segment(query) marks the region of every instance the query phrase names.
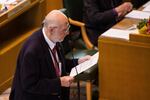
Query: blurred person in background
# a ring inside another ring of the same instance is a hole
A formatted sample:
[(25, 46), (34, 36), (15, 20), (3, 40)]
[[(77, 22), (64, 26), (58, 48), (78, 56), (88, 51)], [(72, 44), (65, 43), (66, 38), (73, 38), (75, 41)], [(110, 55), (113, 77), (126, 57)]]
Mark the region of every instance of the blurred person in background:
[(110, 28), (119, 21), (129, 12), (132, 10), (132, 6), (131, 2), (123, 2), (123, 0), (83, 0), (84, 5), (83, 14), (83, 18), (87, 28), (87, 32), (90, 39), (92, 43), (96, 46), (98, 45), (98, 37), (104, 32)]

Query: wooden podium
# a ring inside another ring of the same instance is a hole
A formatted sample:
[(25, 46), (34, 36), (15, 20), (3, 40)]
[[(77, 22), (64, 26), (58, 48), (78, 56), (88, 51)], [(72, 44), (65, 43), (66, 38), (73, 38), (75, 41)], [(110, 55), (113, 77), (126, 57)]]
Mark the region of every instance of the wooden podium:
[(100, 94), (100, 100), (148, 100), (150, 99), (150, 71), (149, 73), (150, 67), (150, 44), (148, 43), (132, 41), (127, 41), (119, 39), (113, 38), (104, 37), (100, 37), (99, 40), (99, 50), (100, 54), (99, 63), (99, 78), (100, 88), (99, 86)]
[[(103, 35), (99, 37), (98, 43), (99, 53), (100, 51), (99, 62), (99, 100), (150, 100), (150, 71), (150, 35), (132, 34), (129, 35), (129, 40), (114, 37), (104, 36)], [(128, 19), (126, 18), (113, 27), (114, 28), (125, 29), (130, 25), (136, 24), (139, 22), (133, 19)]]

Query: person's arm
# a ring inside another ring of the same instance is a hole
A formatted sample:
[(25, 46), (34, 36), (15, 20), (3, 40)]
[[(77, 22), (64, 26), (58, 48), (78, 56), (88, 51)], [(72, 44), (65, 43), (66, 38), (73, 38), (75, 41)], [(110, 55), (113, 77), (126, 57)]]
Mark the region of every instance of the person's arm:
[[(98, 5), (97, 0), (84, 0), (84, 4), (86, 13), (88, 13), (87, 15), (90, 22), (91, 22), (96, 25), (96, 24), (98, 25), (100, 23), (106, 25), (104, 24), (108, 24), (112, 22), (112, 20), (118, 20), (118, 18), (122, 17), (130, 11), (132, 10), (132, 4), (130, 2), (126, 2), (122, 4), (115, 8), (111, 7), (113, 8), (108, 10), (103, 11), (99, 11), (102, 9), (99, 9), (99, 5), (100, 6), (104, 4)], [(121, 2), (118, 2), (119, 5)]]
[(131, 3), (130, 2), (126, 2), (122, 4), (115, 8), (115, 10), (118, 14), (118, 17), (122, 17), (126, 15), (127, 13), (131, 11), (133, 7)]
[(62, 76), (64, 77), (60, 77), (61, 85), (63, 87), (70, 87), (71, 84), (74, 80), (74, 78), (70, 76)]
[(89, 21), (95, 25), (98, 25), (99, 23), (103, 24), (107, 24), (112, 22), (112, 20), (116, 20), (117, 15), (118, 17), (117, 13), (114, 13), (114, 9), (112, 9), (104, 11), (99, 11), (102, 9), (98, 9), (100, 8), (98, 7), (104, 4), (98, 5), (97, 2), (97, 0), (83, 0), (84, 2), (84, 9), (87, 14), (86, 14)]

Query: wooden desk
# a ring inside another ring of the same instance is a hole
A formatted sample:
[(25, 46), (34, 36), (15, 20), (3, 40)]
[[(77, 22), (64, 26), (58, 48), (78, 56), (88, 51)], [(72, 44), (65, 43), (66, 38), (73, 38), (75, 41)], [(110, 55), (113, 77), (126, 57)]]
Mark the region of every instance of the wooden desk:
[[(100, 54), (99, 63), (99, 82), (100, 100), (150, 100), (150, 71), (150, 43), (145, 41), (138, 41), (129, 39), (129, 40), (112, 37), (100, 36), (98, 42), (98, 46)], [(125, 19), (113, 27), (114, 28), (125, 29), (133, 24), (137, 23), (139, 21), (137, 20), (129, 19)], [(150, 37), (147, 37), (148, 41), (150, 41)]]

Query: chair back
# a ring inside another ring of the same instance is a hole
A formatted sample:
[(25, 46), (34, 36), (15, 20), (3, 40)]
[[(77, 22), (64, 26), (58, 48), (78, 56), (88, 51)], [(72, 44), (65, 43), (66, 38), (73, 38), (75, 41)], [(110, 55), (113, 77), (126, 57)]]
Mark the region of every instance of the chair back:
[[(70, 33), (74, 33), (76, 30), (77, 31), (79, 32), (77, 32), (75, 33), (78, 37), (79, 36), (80, 39), (83, 39), (84, 43), (85, 43), (84, 46), (81, 47), (85, 47), (89, 49), (93, 49), (94, 47), (94, 46), (89, 39), (89, 38), (86, 32), (86, 28), (85, 25), (86, 27), (85, 23), (81, 22), (83, 21), (83, 0), (63, 0), (63, 5), (66, 10), (66, 13), (69, 18), (69, 21), (71, 25)], [(77, 34), (78, 33), (79, 33), (79, 35)], [(74, 34), (73, 35), (74, 38)]]

